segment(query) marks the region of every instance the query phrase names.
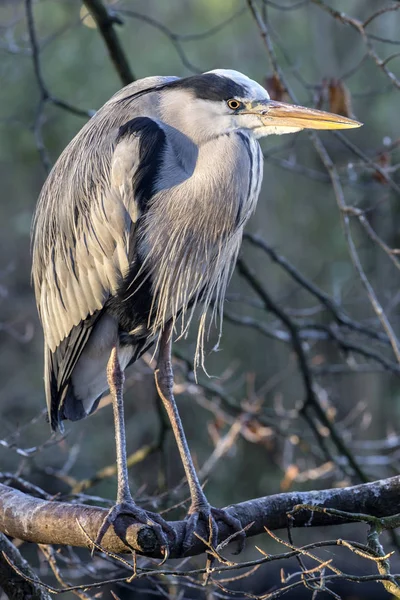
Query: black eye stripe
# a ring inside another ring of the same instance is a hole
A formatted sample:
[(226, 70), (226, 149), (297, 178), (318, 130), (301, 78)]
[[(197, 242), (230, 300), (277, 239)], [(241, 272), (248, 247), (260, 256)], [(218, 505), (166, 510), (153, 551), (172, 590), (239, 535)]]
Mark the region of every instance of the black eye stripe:
[(237, 97), (246, 97), (248, 93), (247, 88), (228, 77), (222, 75), (218, 75), (214, 73), (207, 73), (196, 75), (181, 79), (176, 80), (167, 84), (164, 89), (188, 89), (192, 91), (195, 97), (208, 100), (215, 101), (228, 100)]

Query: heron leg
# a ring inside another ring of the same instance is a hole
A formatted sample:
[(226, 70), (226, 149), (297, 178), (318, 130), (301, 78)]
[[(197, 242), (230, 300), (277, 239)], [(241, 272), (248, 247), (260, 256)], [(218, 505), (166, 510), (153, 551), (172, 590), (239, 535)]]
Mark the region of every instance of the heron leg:
[(157, 390), (167, 412), (175, 437), (189, 486), (191, 502), (186, 521), (186, 528), (183, 546), (185, 551), (189, 549), (192, 543), (192, 539), (198, 523), (199, 519), (204, 520), (209, 527), (209, 540), (213, 547), (217, 547), (218, 539), (218, 531), (217, 520), (223, 521), (237, 533), (238, 551), (243, 548), (245, 537), (240, 521), (224, 510), (212, 507), (205, 496), (196, 472), (191, 456), (182, 424), (173, 393), (173, 373), (171, 361), (172, 320), (165, 327), (160, 337), (158, 361), (155, 376)]
[(117, 347), (113, 346), (107, 368), (107, 379), (112, 400), (115, 430), (118, 487), (116, 504), (110, 510), (103, 522), (96, 539), (98, 545), (111, 525), (113, 525), (116, 534), (128, 545), (126, 538), (126, 532), (117, 521), (118, 516), (125, 515), (139, 522), (152, 527), (163, 550), (166, 557), (168, 553), (168, 542), (166, 533), (174, 537), (174, 530), (158, 514), (147, 511), (137, 506), (133, 499), (130, 491), (128, 474), (126, 448), (126, 439), (124, 417), (123, 390), (125, 377), (119, 363)]
[(107, 379), (112, 399), (113, 412), (115, 429), (116, 454), (117, 462), (118, 485), (117, 498), (118, 503), (133, 501), (130, 490), (129, 485), (126, 449), (126, 438), (124, 418), (123, 388), (125, 380), (125, 376), (120, 366), (117, 348), (115, 345), (111, 352), (107, 367)]

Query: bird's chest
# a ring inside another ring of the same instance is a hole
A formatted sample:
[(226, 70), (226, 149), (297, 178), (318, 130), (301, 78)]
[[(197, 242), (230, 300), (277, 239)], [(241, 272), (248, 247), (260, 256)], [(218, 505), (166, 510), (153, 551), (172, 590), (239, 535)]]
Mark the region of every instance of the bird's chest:
[(238, 250), (244, 225), (255, 207), (260, 189), (262, 174), (262, 156), (258, 142), (242, 132), (219, 137), (200, 147), (193, 170), (189, 170), (186, 177), (180, 176), (178, 184), (172, 185), (165, 182), (160, 183), (161, 189), (155, 196), (144, 220), (144, 232), (140, 248), (141, 255), (155, 276), (159, 278), (163, 276), (160, 269), (176, 272), (178, 278), (184, 269), (187, 276), (195, 278), (195, 272), (205, 278), (213, 269), (222, 270), (223, 266), (219, 257), (224, 256), (224, 260), (228, 263)]
[[(180, 313), (184, 319), (185, 311), (203, 297), (209, 304), (212, 296), (223, 297), (241, 243), (243, 227), (255, 207), (261, 182), (261, 154), (258, 143), (245, 135), (237, 134), (223, 137), (201, 148), (192, 169), (187, 169), (184, 177), (179, 165), (173, 162), (164, 170), (165, 176), (158, 183), (159, 188), (142, 218), (137, 247), (137, 263), (140, 269), (130, 281), (125, 295), (133, 301), (134, 307), (128, 307), (129, 301), (124, 304), (129, 321), (123, 328), (138, 335), (137, 327), (156, 333), (169, 318), (177, 319)], [(144, 298), (143, 307), (138, 311), (139, 296)]]
[[(245, 134), (241, 132), (223, 136), (204, 146), (199, 154), (199, 158), (193, 181), (195, 190), (192, 201), (196, 211), (202, 212), (204, 220), (211, 231), (215, 228), (223, 235), (230, 235), (239, 228), (243, 227), (255, 208), (260, 188), (262, 177), (261, 152), (258, 142)], [(187, 181), (187, 191), (190, 186)]]
[(224, 136), (200, 148), (194, 169), (176, 185), (163, 185), (154, 198), (146, 214), (139, 249), (141, 258), (146, 267), (152, 286), (153, 305), (155, 309), (154, 329), (170, 318), (176, 318), (178, 314), (205, 294), (211, 302), (211, 294), (223, 295), (226, 286), (241, 243), (243, 227), (255, 206), (261, 181), (261, 159), (258, 143), (243, 135)]
[[(240, 132), (221, 136), (200, 147), (193, 167), (188, 170), (186, 177), (174, 177), (180, 182), (175, 185), (161, 184), (161, 190), (157, 195), (149, 214), (149, 221), (156, 222), (169, 236), (173, 235), (182, 239), (186, 237), (186, 244), (198, 243), (202, 247), (210, 249), (210, 245), (215, 244), (219, 246), (220, 242), (242, 228), (255, 208), (262, 180), (262, 156), (258, 141)], [(170, 173), (175, 168), (171, 164)]]

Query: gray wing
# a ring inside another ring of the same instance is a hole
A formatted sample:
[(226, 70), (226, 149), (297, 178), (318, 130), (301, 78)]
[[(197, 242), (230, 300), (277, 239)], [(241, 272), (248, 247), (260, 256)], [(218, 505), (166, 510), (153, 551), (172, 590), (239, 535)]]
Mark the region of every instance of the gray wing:
[[(46, 395), (52, 426), (57, 427), (60, 406), (67, 393), (72, 372), (107, 301), (117, 290), (130, 268), (130, 250), (135, 232), (135, 225), (143, 207), (146, 189), (150, 189), (153, 175), (151, 153), (159, 150), (165, 137), (163, 131), (148, 117), (134, 117), (144, 110), (151, 115), (157, 115), (157, 106), (154, 100), (155, 94), (147, 94), (138, 101), (135, 96), (138, 85), (125, 88), (105, 105), (81, 131), (62, 154), (45, 183), (38, 204), (33, 227), (33, 265), (32, 274), (38, 308), (44, 331), (45, 343), (45, 375)], [(167, 78), (151, 78), (151, 83), (162, 84)], [(146, 88), (145, 80), (141, 82), (142, 90)]]

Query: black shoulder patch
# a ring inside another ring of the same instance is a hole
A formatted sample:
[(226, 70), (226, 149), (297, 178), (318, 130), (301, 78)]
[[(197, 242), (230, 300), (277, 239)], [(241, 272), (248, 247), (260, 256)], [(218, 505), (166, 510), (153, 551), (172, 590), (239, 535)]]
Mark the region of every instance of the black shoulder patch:
[(196, 75), (174, 81), (166, 85), (164, 89), (191, 89), (197, 98), (218, 101), (227, 100), (234, 97), (244, 97), (248, 94), (248, 90), (243, 86), (227, 77), (213, 73), (207, 73)]
[(135, 199), (141, 211), (144, 211), (147, 203), (152, 196), (154, 191), (154, 184), (161, 164), (166, 141), (166, 135), (162, 128), (154, 121), (147, 117), (137, 117), (122, 125), (119, 129), (116, 140), (116, 144), (128, 136), (139, 136), (139, 164), (134, 183)]

